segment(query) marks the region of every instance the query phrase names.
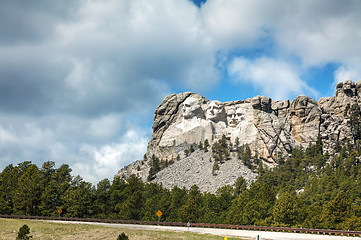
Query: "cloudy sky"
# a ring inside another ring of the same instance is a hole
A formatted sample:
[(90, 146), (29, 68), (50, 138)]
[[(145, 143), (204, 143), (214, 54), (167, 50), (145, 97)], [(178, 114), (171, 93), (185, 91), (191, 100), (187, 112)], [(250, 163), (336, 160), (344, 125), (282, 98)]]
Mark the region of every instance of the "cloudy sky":
[(356, 82), (361, 79), (361, 0), (251, 0), (209, 0), (205, 1), (175, 0), (67, 0), (57, 1), (39, 0), (35, 1), (1, 0), (0, 16), (0, 170), (10, 163), (15, 164), (28, 160), (40, 165), (45, 161), (56, 161), (57, 167), (66, 162), (73, 170), (73, 175), (81, 175), (85, 180), (95, 183), (104, 178), (112, 179), (114, 174), (123, 166), (143, 157), (151, 134), (154, 109), (167, 94), (189, 91), (197, 92), (209, 99), (224, 101), (244, 99), (258, 95), (265, 95), (275, 99), (292, 99), (301, 94), (311, 96), (317, 100), (324, 96), (333, 96), (336, 82), (350, 79)]

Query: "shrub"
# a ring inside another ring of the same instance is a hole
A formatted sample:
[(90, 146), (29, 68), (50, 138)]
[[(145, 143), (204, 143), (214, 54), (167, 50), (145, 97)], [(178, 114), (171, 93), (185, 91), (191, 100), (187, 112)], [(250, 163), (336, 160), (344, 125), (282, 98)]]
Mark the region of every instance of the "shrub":
[(26, 224), (24, 225), (20, 228), (16, 239), (19, 240), (27, 240), (31, 238), (32, 238), (32, 236), (28, 236), (29, 233), (30, 235), (30, 229)]
[(123, 232), (119, 235), (118, 236), (117, 240), (129, 240), (128, 236)]

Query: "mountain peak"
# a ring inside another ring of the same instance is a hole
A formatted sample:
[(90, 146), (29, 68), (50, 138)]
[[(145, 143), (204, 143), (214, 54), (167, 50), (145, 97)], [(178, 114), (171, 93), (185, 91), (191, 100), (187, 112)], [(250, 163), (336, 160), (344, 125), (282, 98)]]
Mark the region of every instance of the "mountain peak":
[[(210, 101), (198, 94), (189, 92), (169, 95), (162, 102), (155, 111), (152, 137), (148, 145), (147, 152), (144, 159), (133, 163), (119, 171), (116, 177), (126, 178), (134, 173), (144, 181), (153, 181), (162, 183), (170, 188), (176, 185), (180, 187), (190, 187), (190, 184), (197, 184), (202, 191), (214, 192), (219, 186), (228, 184), (233, 185), (238, 177), (243, 177), (249, 182), (255, 179), (256, 165), (260, 163), (269, 167), (275, 166), (282, 160), (290, 155), (295, 147), (306, 148), (317, 141), (318, 136), (321, 136), (325, 152), (333, 154), (336, 143), (353, 139), (353, 134), (348, 122), (348, 112), (351, 105), (360, 108), (361, 82), (344, 81), (346, 82), (337, 84), (335, 96), (322, 98), (318, 101), (304, 95), (299, 96), (293, 100), (275, 101), (265, 96), (258, 96), (244, 100), (240, 100), (228, 102)], [(246, 164), (239, 151), (249, 149), (251, 162), (257, 160), (257, 164), (250, 162), (247, 171), (242, 167)], [(228, 155), (221, 156), (218, 149), (212, 149), (221, 141), (227, 146)], [(201, 149), (206, 142), (210, 145), (210, 149), (206, 152)], [(158, 161), (158, 165), (154, 167), (154, 161)], [(192, 162), (195, 167), (187, 167)], [(214, 166), (210, 174), (210, 164)], [(192, 153), (198, 149), (197, 154)], [(208, 185), (218, 186), (213, 188)], [(173, 163), (172, 167), (166, 167)], [(226, 144), (223, 139), (227, 139)]]

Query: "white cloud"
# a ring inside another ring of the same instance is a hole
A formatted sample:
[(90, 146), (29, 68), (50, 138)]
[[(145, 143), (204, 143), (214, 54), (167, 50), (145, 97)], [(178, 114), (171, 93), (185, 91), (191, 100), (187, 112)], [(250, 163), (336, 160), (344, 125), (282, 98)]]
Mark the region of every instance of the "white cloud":
[(31, 161), (39, 166), (46, 161), (55, 161), (59, 167), (63, 163), (69, 164), (72, 169), (74, 175), (81, 175), (86, 181), (90, 181), (95, 184), (101, 179), (106, 178), (112, 179), (114, 175), (119, 169), (133, 161), (142, 158), (146, 150), (147, 142), (150, 137), (150, 131), (143, 129), (132, 123), (123, 115), (109, 115), (91, 119), (57, 115), (58, 116), (35, 117), (14, 115), (16, 116), (4, 116), (0, 117), (0, 153), (2, 160), (0, 163), (0, 169), (11, 163), (17, 164), (23, 161)]
[(334, 85), (335, 85), (339, 82), (343, 82), (347, 80), (352, 80), (355, 82), (361, 80), (361, 64), (356, 62), (351, 63), (342, 65), (335, 71), (334, 76)]
[(361, 30), (360, 26), (361, 20), (361, 6), (359, 1), (346, 0), (341, 2), (336, 0), (326, 1), (317, 1), (307, 0), (305, 1), (294, 1), (288, 10), (281, 14), (275, 23), (277, 29), (274, 36), (279, 46), (280, 50), (292, 54), (300, 56), (306, 66), (321, 65), (330, 62), (341, 62), (348, 61), (353, 58), (360, 58), (361, 49), (359, 43), (361, 39)]
[[(230, 49), (234, 47), (251, 47), (257, 46), (258, 40), (267, 36), (267, 32), (272, 26), (272, 22), (270, 22), (280, 10), (278, 5), (283, 1), (271, 1), (255, 0), (251, 1), (237, 0), (231, 0), (227, 1), (221, 0), (209, 0), (201, 7), (201, 15), (204, 26), (211, 38), (213, 43), (217, 49)], [(288, 3), (283, 2), (285, 6)]]
[(218, 81), (217, 73), (213, 66), (215, 62), (213, 49), (210, 44), (209, 37), (202, 28), (198, 9), (191, 2), (174, 0), (164, 1), (146, 1), (142, 0), (122, 1), (95, 1), (87, 2), (78, 13), (78, 20), (74, 22), (64, 22), (58, 26), (58, 37), (64, 52), (72, 58), (73, 70), (69, 76), (70, 82), (85, 83), (80, 85), (76, 84), (82, 88), (102, 71), (101, 80), (108, 79), (106, 83), (118, 87), (131, 79), (140, 82), (145, 79), (160, 79), (168, 83), (182, 85), (195, 89), (200, 89)]
[(264, 57), (259, 58), (252, 61), (241, 57), (233, 59), (229, 66), (229, 74), (233, 77), (235, 81), (248, 83), (252, 83), (257, 88), (264, 94), (276, 100), (281, 99), (287, 99), (290, 95), (311, 93), (312, 95), (316, 95), (316, 91), (309, 87), (304, 82), (299, 76), (298, 70), (286, 62)]
[(88, 162), (81, 161), (75, 164), (74, 173), (83, 176), (87, 180), (95, 183), (101, 179), (108, 178), (113, 175), (124, 166), (136, 160), (141, 160), (146, 150), (148, 140), (149, 140), (141, 130), (135, 128), (127, 131), (117, 143), (111, 143), (98, 147), (87, 145), (81, 146), (80, 152), (89, 158)]

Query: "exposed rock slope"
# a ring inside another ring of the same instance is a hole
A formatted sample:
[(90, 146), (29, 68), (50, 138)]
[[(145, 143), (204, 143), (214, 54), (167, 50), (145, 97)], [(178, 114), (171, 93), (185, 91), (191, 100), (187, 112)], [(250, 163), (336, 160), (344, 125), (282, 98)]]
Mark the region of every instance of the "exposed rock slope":
[[(116, 177), (128, 178), (131, 174), (135, 174), (144, 180), (159, 182), (170, 188), (176, 185), (180, 187), (189, 187), (194, 184), (198, 185), (202, 191), (214, 192), (218, 187), (228, 184), (233, 185), (238, 176), (243, 176), (248, 181), (254, 180), (255, 174), (243, 165), (233, 152), (221, 166), (217, 174), (212, 174), (212, 168), (214, 160), (210, 152), (198, 151), (188, 156), (187, 151), (200, 143), (208, 141), (211, 146), (225, 136), (230, 142), (233, 148), (247, 144), (252, 154), (257, 156), (266, 164), (271, 166), (276, 164), (281, 156), (287, 157), (297, 145), (305, 148), (316, 141), (319, 133), (324, 144), (324, 151), (332, 152), (337, 141), (353, 140), (352, 132), (347, 122), (347, 111), (352, 105), (361, 106), (361, 81), (356, 84), (350, 80), (343, 83), (338, 83), (335, 96), (322, 98), (318, 101), (306, 96), (299, 96), (292, 101), (272, 101), (269, 97), (259, 96), (249, 99), (222, 103), (218, 101), (209, 101), (199, 94), (187, 92), (167, 96), (155, 111), (152, 137), (148, 145), (145, 159), (133, 163), (119, 171)], [(155, 158), (159, 159), (161, 167), (176, 162), (172, 165), (156, 172), (152, 179), (148, 177)]]

